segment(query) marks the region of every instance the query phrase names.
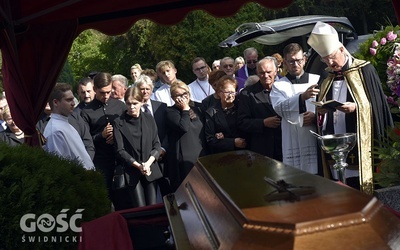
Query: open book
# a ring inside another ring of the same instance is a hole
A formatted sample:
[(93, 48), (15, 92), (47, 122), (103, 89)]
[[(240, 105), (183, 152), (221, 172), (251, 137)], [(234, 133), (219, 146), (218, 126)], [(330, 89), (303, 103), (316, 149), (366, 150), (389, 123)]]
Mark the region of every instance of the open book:
[(333, 111), (337, 110), (336, 109), (336, 107), (341, 106), (344, 104), (335, 100), (330, 100), (323, 102), (324, 101), (316, 102), (312, 101), (310, 102), (318, 107), (320, 107)]

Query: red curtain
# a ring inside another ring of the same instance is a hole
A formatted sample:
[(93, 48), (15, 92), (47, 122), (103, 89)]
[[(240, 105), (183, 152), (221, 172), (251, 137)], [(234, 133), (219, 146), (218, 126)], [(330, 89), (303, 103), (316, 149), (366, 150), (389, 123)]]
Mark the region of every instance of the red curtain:
[(392, 2), (396, 16), (398, 25), (400, 25), (400, 0), (392, 0)]
[(56, 82), (58, 75), (64, 64), (73, 41), (75, 37), (75, 32), (77, 28), (76, 22), (68, 22), (66, 23), (47, 23), (46, 25), (18, 27), (22, 29), (21, 33), (16, 33), (13, 26), (6, 27), (0, 31), (0, 40), (2, 51), (3, 62), (2, 66), (3, 82), (7, 100), (14, 120), (17, 125), (25, 134), (25, 143), (32, 146), (38, 146), (39, 142), (38, 135), (35, 128), (36, 123), (44, 108), (47, 101), (48, 96)]

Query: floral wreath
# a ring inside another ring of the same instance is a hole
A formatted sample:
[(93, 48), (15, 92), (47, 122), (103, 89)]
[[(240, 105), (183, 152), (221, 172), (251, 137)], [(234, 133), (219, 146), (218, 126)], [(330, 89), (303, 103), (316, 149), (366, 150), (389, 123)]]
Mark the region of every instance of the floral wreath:
[[(365, 42), (360, 45), (360, 50), (355, 56), (358, 58), (370, 61), (377, 71), (379, 76), (390, 107), (393, 118), (400, 118), (400, 26), (395, 27), (391, 25), (380, 31), (375, 32), (373, 36)], [(379, 140), (375, 139), (375, 144), (373, 152), (377, 164), (376, 171), (373, 176), (374, 182), (381, 187), (400, 185), (400, 122), (396, 122), (394, 128), (387, 128), (387, 137), (383, 137)]]
[(378, 72), (378, 74), (382, 83), (382, 87), (387, 96), (387, 100), (391, 108), (391, 112), (396, 115), (400, 114), (399, 105), (400, 107), (400, 26), (393, 26), (391, 25), (380, 31), (375, 32), (373, 36), (364, 43), (360, 45), (360, 51), (355, 57), (369, 61), (374, 65)]

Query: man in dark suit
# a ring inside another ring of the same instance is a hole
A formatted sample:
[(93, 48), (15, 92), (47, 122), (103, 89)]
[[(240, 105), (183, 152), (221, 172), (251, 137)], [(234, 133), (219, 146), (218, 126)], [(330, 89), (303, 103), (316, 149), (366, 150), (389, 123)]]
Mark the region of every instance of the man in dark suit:
[(95, 95), (95, 93), (93, 89), (93, 79), (89, 77), (84, 77), (79, 81), (78, 86), (77, 94), (79, 98), (80, 103), (75, 107), (74, 111), (75, 113), (80, 115), (80, 111), (89, 103), (94, 99)]
[(114, 146), (113, 129), (113, 125), (114, 119), (121, 116), (126, 110), (126, 105), (122, 102), (118, 100), (110, 98), (112, 88), (111, 75), (108, 73), (99, 72), (94, 78), (95, 99), (92, 101), (82, 109), (81, 114), (84, 121), (88, 124), (95, 148), (95, 155), (93, 161), (97, 171), (99, 171), (104, 175), (111, 199), (111, 186), (116, 162)]
[(266, 57), (257, 63), (257, 73), (260, 79), (256, 84), (247, 87), (240, 92), (239, 103), (238, 117), (240, 129), (247, 134), (248, 145), (250, 150), (275, 159), (281, 161), (282, 159), (281, 123), (281, 118), (276, 114), (272, 106), (270, 98), (270, 93), (277, 74), (277, 63), (275, 58), (271, 57)]
[[(152, 100), (150, 98), (153, 92), (153, 83), (150, 77), (145, 75), (141, 75), (135, 83), (136, 87), (139, 88), (143, 96), (142, 112), (149, 113), (153, 116), (157, 126), (159, 139), (161, 144), (161, 149), (160, 156), (158, 162), (160, 167), (163, 174), (165, 174), (165, 166), (164, 157), (167, 151), (168, 146), (167, 143), (166, 123), (165, 125), (166, 117), (166, 111), (167, 105), (163, 102)], [(161, 177), (158, 181), (162, 195), (169, 194), (169, 183), (167, 179)]]

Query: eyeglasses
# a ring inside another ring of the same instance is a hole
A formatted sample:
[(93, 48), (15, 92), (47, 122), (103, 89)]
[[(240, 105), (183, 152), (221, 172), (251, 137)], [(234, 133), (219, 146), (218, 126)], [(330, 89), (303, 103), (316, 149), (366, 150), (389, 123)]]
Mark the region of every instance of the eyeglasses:
[(287, 62), (289, 63), (287, 64), (294, 65), (297, 63), (299, 65), (303, 63), (304, 62), (304, 58), (299, 59), (289, 60)]
[(323, 57), (322, 56), (321, 61), (326, 63), (330, 61), (331, 60), (335, 60), (337, 58), (337, 54), (339, 50), (340, 49), (336, 50), (336, 52), (331, 56), (327, 55), (329, 56)]
[(246, 60), (247, 64), (254, 64), (258, 62), (258, 60), (247, 60), (247, 62)]
[(222, 93), (226, 96), (232, 96), (230, 95), (235, 96), (236, 94), (236, 92), (227, 92), (221, 91), (221, 93)]
[(232, 64), (227, 64), (223, 65), (223, 68), (228, 68), (228, 67), (232, 68), (235, 66)]
[(195, 68), (194, 71), (199, 72), (207, 68), (207, 66), (201, 66), (203, 67)]
[(184, 98), (188, 98), (188, 92), (185, 92), (181, 94), (175, 94), (171, 96), (175, 99), (179, 97)]

